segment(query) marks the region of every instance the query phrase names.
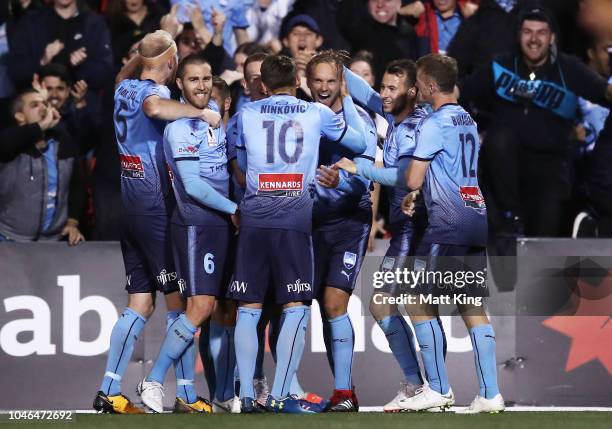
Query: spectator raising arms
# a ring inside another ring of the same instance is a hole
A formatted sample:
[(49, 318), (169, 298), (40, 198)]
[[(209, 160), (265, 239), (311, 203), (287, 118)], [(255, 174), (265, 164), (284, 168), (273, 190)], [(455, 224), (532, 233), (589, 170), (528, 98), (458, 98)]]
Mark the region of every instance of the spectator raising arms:
[(54, 0), (52, 8), (45, 8), (25, 16), (19, 23), (11, 40), (9, 71), (16, 85), (22, 88), (27, 86), (39, 68), (52, 62), (63, 64), (68, 67), (75, 80), (85, 80), (91, 89), (100, 89), (107, 81), (112, 79), (112, 54), (109, 33), (103, 18), (81, 6), (77, 0)]

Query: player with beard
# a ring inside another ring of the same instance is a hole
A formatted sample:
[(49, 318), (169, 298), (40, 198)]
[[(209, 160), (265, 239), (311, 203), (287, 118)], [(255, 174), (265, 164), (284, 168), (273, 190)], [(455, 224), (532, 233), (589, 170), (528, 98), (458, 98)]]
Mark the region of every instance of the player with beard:
[[(314, 293), (322, 310), (323, 317), (323, 330), (328, 359), (335, 381), (333, 394), (328, 405), (328, 410), (334, 412), (358, 411), (358, 403), (352, 382), (352, 367), (354, 347), (354, 331), (348, 312), (348, 304), (366, 252), (372, 216), (369, 191), (370, 181), (359, 176), (351, 175), (332, 166), (343, 157), (351, 157), (357, 164), (369, 166), (373, 164), (376, 151), (377, 137), (374, 122), (363, 109), (357, 108), (365, 130), (367, 148), (364, 153), (355, 156), (349, 151), (340, 146), (323, 143), (319, 146), (319, 168), (313, 212), (313, 242), (315, 250), (315, 274)], [(314, 101), (326, 105), (339, 117), (343, 118), (343, 108), (341, 95), (342, 73), (345, 57), (335, 51), (324, 51), (311, 59), (306, 68), (307, 83)]]
[[(170, 91), (166, 85), (174, 78), (177, 67), (176, 45), (170, 34), (162, 30), (146, 35), (139, 47), (139, 53), (126, 64), (116, 78), (114, 124), (121, 166), (122, 218), (121, 245), (126, 273), (126, 289), (128, 293), (128, 305), (113, 328), (104, 379), (92, 406), (99, 412), (129, 414), (144, 412), (121, 393), (121, 380), (133, 353), (135, 343), (147, 320), (153, 314), (157, 289), (163, 291), (166, 299), (168, 322), (177, 317), (184, 308), (178, 292), (178, 282), (168, 238), (169, 216), (173, 202), (169, 187), (162, 145), (162, 132), (166, 122), (184, 117), (202, 119), (216, 127), (220, 120), (219, 113), (170, 100)], [(183, 356), (178, 355), (176, 372), (178, 379), (193, 379), (193, 375), (184, 374), (181, 368)], [(139, 71), (139, 79), (128, 79)]]
[(269, 56), (261, 63), (262, 84), (271, 95), (266, 99), (244, 105), (238, 120), (238, 138), (236, 143), (239, 165), (247, 174), (247, 186), (245, 196), (241, 203), (242, 224), (238, 247), (235, 278), (230, 288), (230, 296), (240, 302), (236, 332), (236, 354), (241, 381), (241, 403), (243, 412), (257, 412), (253, 387), (250, 382), (254, 375), (258, 348), (256, 331), (268, 291), (273, 291), (275, 303), (283, 307), (276, 349), (277, 355), (274, 384), (265, 409), (281, 413), (310, 413), (315, 411), (307, 402), (290, 394), (290, 386), (302, 357), (313, 289), (312, 207), (313, 203), (312, 186), (315, 180), (319, 143), (322, 136), (345, 146), (354, 153), (362, 153), (366, 147), (361, 120), (348, 94), (343, 97), (344, 121), (337, 117), (326, 105), (298, 100), (295, 96), (299, 84), (296, 63), (286, 56)]
[[(187, 300), (186, 312), (182, 314), (169, 326), (159, 355), (151, 371), (139, 387), (143, 402), (156, 412), (163, 412), (163, 382), (168, 368), (185, 352), (194, 354), (193, 339), (198, 327), (211, 317), (216, 299), (224, 296), (227, 282), (227, 255), (232, 233), (229, 217), (238, 228), (237, 204), (228, 199), (229, 187), (224, 128), (214, 129), (205, 122), (195, 119), (182, 118), (167, 125), (164, 134), (164, 150), (170, 171), (172, 185), (177, 203), (171, 217), (171, 235), (173, 252), (178, 271), (180, 290)], [(178, 68), (176, 82), (186, 103), (198, 109), (211, 108), (212, 74), (210, 65), (203, 57), (193, 54), (184, 58)], [(188, 396), (187, 400), (176, 399), (180, 406), (202, 411), (203, 398)], [(193, 380), (178, 380), (178, 387), (193, 384)]]
[[(383, 77), (380, 93), (375, 92), (366, 82), (345, 67), (344, 72), (350, 94), (362, 105), (385, 118), (389, 124), (383, 148), (384, 168), (356, 163), (346, 158), (341, 159), (336, 165), (348, 172), (379, 183), (387, 188), (390, 201), (389, 228), (392, 235), (391, 241), (380, 268), (381, 271), (393, 271), (397, 268), (404, 268), (408, 255), (413, 255), (422, 236), (426, 225), (426, 214), (422, 207), (412, 219), (401, 212), (401, 202), (409, 191), (405, 183), (404, 174), (415, 148), (415, 128), (426, 115), (424, 110), (416, 106), (417, 89), (415, 88), (416, 70), (414, 62), (410, 60), (397, 60), (389, 63)], [(415, 349), (413, 332), (395, 305), (381, 303), (377, 304), (372, 300), (370, 304), (370, 311), (385, 335), (395, 358), (402, 369), (405, 379), (396, 397), (384, 406), (384, 412), (396, 412), (401, 410), (401, 403), (414, 394), (423, 384)], [(400, 292), (396, 285), (389, 285), (373, 291), (376, 296), (387, 298)]]

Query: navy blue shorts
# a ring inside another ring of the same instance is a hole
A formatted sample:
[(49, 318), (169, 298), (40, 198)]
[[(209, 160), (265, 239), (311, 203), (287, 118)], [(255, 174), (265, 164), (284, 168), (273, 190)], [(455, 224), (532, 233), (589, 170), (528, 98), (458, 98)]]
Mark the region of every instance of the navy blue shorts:
[(152, 293), (158, 290), (167, 293), (179, 291), (178, 280), (169, 239), (169, 221), (167, 217), (151, 216), (123, 215), (121, 223), (121, 245), (127, 281), (125, 288), (129, 294), (142, 293)]
[(325, 287), (329, 286), (346, 291), (347, 293), (352, 294), (367, 248), (371, 224), (364, 224), (362, 230), (345, 230), (341, 229), (327, 230), (314, 230), (313, 234), (315, 274), (315, 297), (320, 297)]
[(271, 228), (241, 227), (239, 232), (235, 267), (233, 280), (230, 285), (227, 296), (237, 301), (252, 303), (265, 303), (266, 295), (269, 290), (274, 294), (274, 301), (278, 304), (284, 304), (292, 302), (307, 302), (313, 300), (313, 251), (311, 235), (303, 232)]
[(232, 233), (230, 226), (190, 226), (171, 224), (172, 248), (179, 278), (179, 287), (184, 296), (189, 297), (197, 295), (206, 295), (218, 297), (224, 297), (230, 279), (228, 275), (229, 261), (228, 255), (231, 247)]
[[(392, 236), (389, 247), (386, 252), (380, 267), (378, 271), (393, 271), (406, 267), (409, 262), (410, 257), (416, 254), (419, 249), (419, 245), (423, 235), (423, 230), (407, 227), (399, 230)], [(388, 293), (392, 295), (397, 295), (400, 291), (400, 286), (394, 283), (388, 283), (377, 291)]]
[(486, 247), (431, 243), (421, 243), (417, 251), (419, 256), (415, 256), (410, 262), (408, 267), (416, 271), (426, 271), (430, 277), (423, 280), (418, 286), (407, 291), (414, 294), (433, 294), (437, 296), (446, 295), (452, 296), (459, 293), (475, 297), (485, 297), (489, 296), (486, 279), (487, 271)]

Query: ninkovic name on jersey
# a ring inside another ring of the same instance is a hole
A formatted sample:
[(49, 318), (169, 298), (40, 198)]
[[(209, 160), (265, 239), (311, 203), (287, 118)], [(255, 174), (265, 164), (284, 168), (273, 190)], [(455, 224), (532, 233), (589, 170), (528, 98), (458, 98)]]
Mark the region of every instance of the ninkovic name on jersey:
[(257, 195), (262, 195), (280, 197), (296, 197), (301, 195), (303, 188), (303, 173), (260, 173), (258, 176), (258, 184)]
[(302, 104), (296, 104), (292, 105), (262, 105), (259, 113), (266, 114), (286, 114), (301, 113), (305, 113), (307, 109), (306, 105)]

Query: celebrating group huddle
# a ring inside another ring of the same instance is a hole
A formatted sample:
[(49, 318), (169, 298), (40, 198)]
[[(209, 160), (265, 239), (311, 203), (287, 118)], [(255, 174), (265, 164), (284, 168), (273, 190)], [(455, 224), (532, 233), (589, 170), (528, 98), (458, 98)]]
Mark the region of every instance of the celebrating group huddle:
[[(300, 83), (295, 61), (280, 55), (254, 54), (243, 65), (250, 100), (224, 125), (224, 82), (214, 77), (206, 59), (194, 53), (177, 64), (176, 47), (170, 35), (160, 30), (144, 37), (137, 56), (126, 65), (117, 78), (114, 121), (121, 162), (123, 214), (121, 242), (127, 278), (128, 305), (113, 329), (106, 371), (93, 405), (98, 412), (145, 413), (122, 394), (121, 381), (139, 334), (154, 309), (156, 292), (164, 291), (168, 313), (166, 335), (153, 368), (136, 389), (148, 411), (163, 412), (163, 383), (170, 365), (175, 367), (177, 389), (174, 412), (310, 413), (358, 411), (359, 406), (351, 375), (355, 337), (347, 308), (366, 250), (372, 217), (369, 189), (373, 181), (388, 188), (390, 199), (389, 228), (393, 236), (380, 271), (425, 265), (428, 269), (485, 271), (486, 210), (475, 172), (480, 144), (475, 122), (455, 101), (456, 61), (444, 55), (427, 55), (417, 62), (398, 60), (388, 64), (379, 94), (344, 66), (346, 58), (340, 52), (324, 51), (311, 58), (305, 74), (314, 103), (295, 98)], [(455, 404), (445, 367), (446, 340), (435, 304), (406, 304), (415, 334), (395, 306), (371, 304), (370, 308), (406, 378), (397, 396), (383, 408), (387, 411), (443, 411)], [(472, 339), (480, 391), (465, 413), (502, 412), (505, 406), (497, 385), (495, 335), (483, 308), (471, 305), (458, 306)], [(334, 379), (334, 392), (328, 400), (302, 390), (297, 375), (304, 348), (312, 300), (317, 299), (323, 313), (323, 332)], [(210, 402), (197, 395), (194, 386), (196, 331), (201, 328), (199, 343), (211, 392)], [(377, 138), (373, 117), (378, 114), (389, 123), (383, 149), (384, 167), (374, 166)], [(276, 368), (270, 393), (262, 369), (267, 324), (269, 341)], [(183, 102), (171, 101), (168, 86), (175, 77)], [(412, 293), (440, 294), (436, 285), (422, 285)], [(414, 333), (419, 343), (426, 377), (422, 377), (414, 343)], [(376, 294), (396, 295), (402, 287), (390, 284)]]

